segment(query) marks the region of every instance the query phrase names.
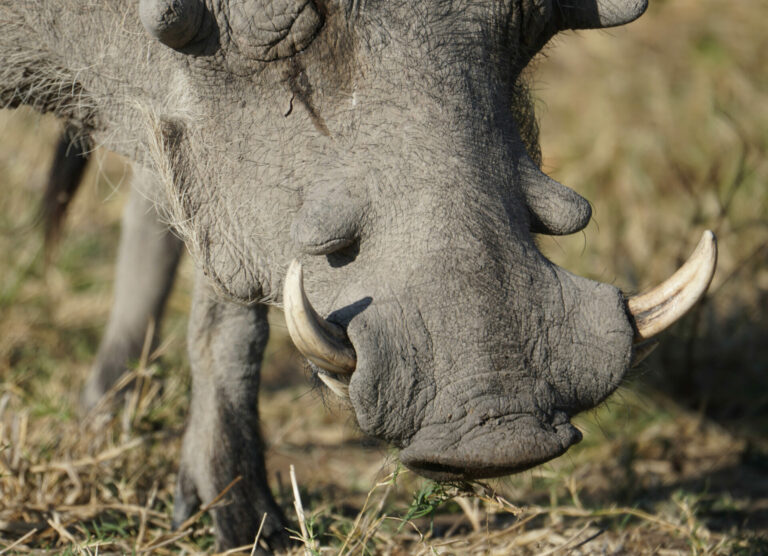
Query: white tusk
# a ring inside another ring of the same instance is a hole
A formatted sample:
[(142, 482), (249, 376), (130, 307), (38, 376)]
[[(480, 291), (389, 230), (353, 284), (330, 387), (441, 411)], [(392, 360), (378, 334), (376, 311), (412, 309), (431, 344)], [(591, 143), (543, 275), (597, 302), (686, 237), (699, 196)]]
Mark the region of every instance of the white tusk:
[(645, 293), (629, 298), (627, 302), (629, 311), (634, 320), (636, 332), (635, 343), (650, 339), (670, 326), (687, 312), (704, 294), (709, 286), (714, 273), (717, 259), (717, 250), (716, 239), (713, 233), (707, 229), (703, 234), (701, 239), (693, 253), (683, 266), (661, 285)]
[(322, 372), (318, 372), (317, 375), (320, 380), (339, 398), (349, 400), (349, 384), (333, 377)]
[(308, 359), (322, 369), (335, 373), (348, 375), (354, 372), (356, 365), (356, 355), (354, 349), (348, 345), (344, 331), (338, 326), (327, 321), (318, 315), (307, 298), (303, 283), (303, 269), (298, 260), (293, 260), (290, 265), (285, 278), (283, 299), (286, 324), (290, 335), (298, 350)]

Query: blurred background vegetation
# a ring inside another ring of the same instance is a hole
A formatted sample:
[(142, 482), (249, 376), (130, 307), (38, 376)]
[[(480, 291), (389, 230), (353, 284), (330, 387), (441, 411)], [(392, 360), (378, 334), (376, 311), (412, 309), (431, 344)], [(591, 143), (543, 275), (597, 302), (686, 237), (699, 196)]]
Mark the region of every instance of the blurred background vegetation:
[(657, 355), (646, 365), (649, 380), (675, 399), (719, 418), (768, 431), (768, 256), (768, 64), (763, 53), (768, 46), (768, 35), (762, 16), (768, 15), (766, 2), (677, 1), (653, 2), (648, 16), (633, 26), (604, 33), (586, 33), (552, 51), (540, 71), (544, 164), (561, 182), (574, 186), (593, 203), (594, 220), (584, 235), (557, 241), (547, 252), (568, 268), (615, 284), (629, 292), (644, 290), (670, 274), (687, 257), (703, 229), (713, 229), (719, 240), (719, 266), (706, 301), (666, 337)]
[[(720, 249), (718, 270), (706, 300), (664, 337), (660, 347), (605, 406), (578, 419), (586, 441), (550, 465), (474, 490), (479, 498), (452, 497), (460, 491), (438, 488), (402, 470), (392, 479), (396, 459), (387, 448), (359, 435), (348, 412), (314, 390), (276, 312), (264, 370), (263, 421), (269, 444), (269, 465), (281, 504), (293, 515), (287, 467), (294, 463), (316, 545), (347, 553), (535, 553), (575, 550), (585, 553), (768, 553), (768, 61), (768, 3), (762, 0), (654, 0), (642, 20), (622, 29), (564, 34), (537, 60), (534, 75), (545, 170), (593, 202), (593, 221), (583, 233), (567, 238), (540, 238), (543, 251), (572, 272), (617, 285), (628, 292), (642, 291), (670, 275), (686, 259), (704, 228), (716, 231)], [(99, 151), (72, 207), (64, 237), (51, 263), (46, 266), (36, 212), (60, 125), (53, 120), (18, 110), (0, 113), (0, 548), (21, 540), (12, 550), (93, 553), (97, 550), (192, 552), (211, 549), (210, 521), (204, 516), (181, 538), (169, 531), (169, 511), (189, 383), (183, 344), (192, 271), (187, 260), (171, 300), (159, 353), (133, 371), (145, 387), (114, 418), (80, 420), (77, 400), (110, 308), (112, 268), (129, 175), (121, 159)]]

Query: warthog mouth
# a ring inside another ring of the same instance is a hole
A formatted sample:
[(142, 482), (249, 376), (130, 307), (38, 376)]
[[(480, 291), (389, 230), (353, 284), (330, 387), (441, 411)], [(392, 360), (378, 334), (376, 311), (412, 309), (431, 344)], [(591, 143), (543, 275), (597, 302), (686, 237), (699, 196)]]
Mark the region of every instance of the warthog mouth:
[(409, 445), (400, 452), (400, 459), (404, 465), (421, 475), (434, 480), (462, 480), (479, 479), (503, 476), (523, 471), (561, 455), (570, 447), (581, 440), (583, 434), (569, 422), (566, 412), (556, 411), (548, 424), (532, 414), (519, 414), (484, 420), (467, 416), (457, 422), (436, 424), (423, 427), (414, 437)]

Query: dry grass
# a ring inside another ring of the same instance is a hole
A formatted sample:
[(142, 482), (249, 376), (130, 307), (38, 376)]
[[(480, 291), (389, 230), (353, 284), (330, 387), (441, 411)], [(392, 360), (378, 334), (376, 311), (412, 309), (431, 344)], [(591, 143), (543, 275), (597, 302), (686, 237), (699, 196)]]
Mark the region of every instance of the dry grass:
[[(596, 411), (577, 420), (586, 440), (560, 459), (532, 471), (485, 485), (434, 485), (399, 468), (389, 449), (359, 435), (347, 412), (313, 390), (289, 344), (277, 313), (265, 365), (262, 410), (275, 495), (290, 516), (300, 499), (306, 519), (301, 534), (309, 552), (355, 554), (751, 554), (768, 552), (768, 316), (768, 70), (766, 66), (768, 5), (761, 1), (682, 0), (652, 3), (650, 14), (631, 28), (561, 38), (538, 67), (545, 167), (594, 202), (595, 222), (575, 237), (541, 241), (546, 252), (569, 269), (636, 291), (668, 275), (692, 247), (702, 228), (714, 228), (720, 239), (720, 265), (708, 300), (669, 335), (636, 380)], [(77, 398), (109, 309), (111, 268), (124, 192), (118, 189), (125, 172), (119, 160), (103, 155), (77, 200), (55, 264), (46, 269), (33, 219), (57, 127), (55, 122), (21, 112), (0, 114), (0, 486), (0, 553), (197, 553), (211, 550), (210, 519), (202, 513), (178, 532), (169, 530), (172, 492), (189, 387), (183, 346), (190, 271), (183, 269), (163, 330), (167, 342), (132, 371), (142, 386), (115, 417), (79, 416)], [(290, 465), (294, 465), (298, 495), (291, 486)]]

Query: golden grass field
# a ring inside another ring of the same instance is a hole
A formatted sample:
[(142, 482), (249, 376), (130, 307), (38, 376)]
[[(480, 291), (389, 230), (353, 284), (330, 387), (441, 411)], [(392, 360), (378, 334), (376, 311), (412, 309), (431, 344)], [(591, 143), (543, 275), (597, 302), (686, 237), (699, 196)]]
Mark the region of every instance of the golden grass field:
[[(561, 36), (537, 63), (535, 84), (546, 171), (591, 200), (595, 219), (581, 235), (540, 241), (549, 257), (572, 271), (616, 285), (633, 293), (667, 278), (686, 257), (705, 228), (719, 237), (720, 263), (707, 299), (665, 336), (659, 349), (605, 405), (576, 419), (586, 438), (564, 456), (527, 473), (482, 484), (439, 486), (398, 467), (395, 452), (357, 432), (351, 413), (315, 388), (291, 346), (277, 311), (264, 368), (262, 404), (263, 429), (269, 444), (268, 463), (278, 501), (295, 520), (289, 469), (294, 464), (308, 529), (303, 549), (316, 554), (768, 554), (768, 60), (768, 4), (763, 0), (655, 0), (641, 21), (622, 29)], [(177, 531), (170, 530), (172, 493), (190, 385), (183, 341), (192, 272), (188, 259), (180, 275), (163, 328), (164, 344), (132, 371), (141, 386), (113, 418), (80, 418), (77, 399), (109, 311), (112, 269), (128, 175), (120, 158), (99, 152), (70, 213), (64, 237), (51, 263), (46, 265), (36, 213), (58, 130), (56, 121), (21, 111), (0, 113), (0, 553), (101, 554), (122, 553), (193, 554), (212, 550), (211, 521), (204, 513)]]

